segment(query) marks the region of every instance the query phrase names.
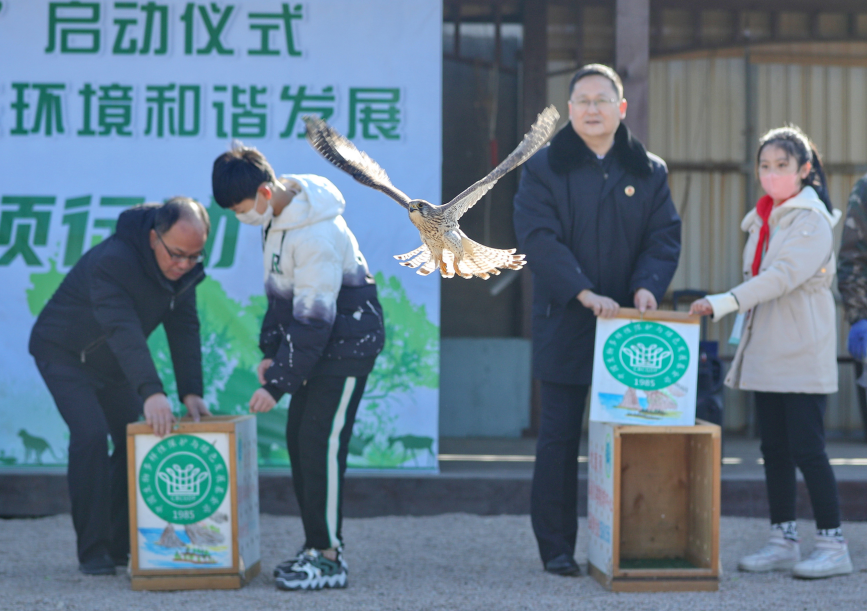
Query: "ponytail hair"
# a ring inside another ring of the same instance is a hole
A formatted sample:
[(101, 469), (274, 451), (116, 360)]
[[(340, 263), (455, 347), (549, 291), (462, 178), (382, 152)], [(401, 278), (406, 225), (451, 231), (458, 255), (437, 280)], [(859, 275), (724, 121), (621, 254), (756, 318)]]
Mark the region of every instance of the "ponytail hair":
[(818, 152), (815, 146), (806, 134), (796, 125), (791, 124), (786, 126), (770, 130), (760, 139), (757, 155), (757, 164), (762, 151), (766, 146), (771, 145), (778, 147), (797, 160), (799, 169), (807, 162), (811, 162), (811, 170), (807, 177), (802, 180), (802, 187), (812, 186), (830, 213), (834, 209), (828, 191), (826, 175)]

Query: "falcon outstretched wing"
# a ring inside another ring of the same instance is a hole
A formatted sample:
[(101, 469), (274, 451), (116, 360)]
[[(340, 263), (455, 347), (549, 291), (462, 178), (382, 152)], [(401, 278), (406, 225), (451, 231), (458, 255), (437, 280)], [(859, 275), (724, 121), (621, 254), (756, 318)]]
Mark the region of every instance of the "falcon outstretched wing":
[(542, 111), (529, 131), (513, 152), (485, 177), (466, 189), (452, 200), (441, 207), (442, 212), (449, 216), (452, 220), (456, 221), (474, 205), (495, 185), (497, 181), (509, 172), (523, 163), (548, 141), (554, 132), (559, 116), (555, 106), (551, 105)]
[(411, 198), (393, 186), (385, 171), (365, 153), (357, 149), (353, 143), (331, 127), (324, 121), (316, 117), (304, 115), (303, 119), (306, 125), (307, 139), (311, 146), (332, 164), (350, 175), (360, 183), (385, 193), (406, 209)]

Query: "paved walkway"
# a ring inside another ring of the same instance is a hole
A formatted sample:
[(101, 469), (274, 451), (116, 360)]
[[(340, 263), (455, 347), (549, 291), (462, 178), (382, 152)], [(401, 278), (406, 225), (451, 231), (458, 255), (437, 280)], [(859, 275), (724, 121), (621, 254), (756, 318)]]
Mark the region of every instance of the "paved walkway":
[[(390, 517), (346, 520), (345, 529), (351, 586), (345, 590), (304, 593), (277, 592), (269, 573), (275, 563), (297, 548), (302, 532), (299, 518), (262, 516), (264, 573), (243, 590), (160, 593), (130, 591), (128, 576), (88, 577), (78, 573), (74, 559), (74, 539), (69, 515), (32, 520), (0, 520), (0, 611), (121, 611), (221, 611), (314, 610), (318, 611), (553, 610), (687, 611), (810, 610), (856, 611), (867, 607), (867, 522), (843, 525), (851, 545), (855, 574), (816, 582), (798, 581), (783, 573), (759, 575), (737, 573), (736, 560), (766, 538), (767, 522), (750, 518), (722, 518), (721, 531), (723, 576), (719, 593), (612, 594), (587, 576), (575, 579), (550, 576), (541, 570), (527, 516), (480, 517), (460, 513), (424, 518)], [(813, 526), (806, 522), (800, 524), (805, 553), (812, 548)], [(586, 571), (586, 525), (582, 519), (578, 559)]]

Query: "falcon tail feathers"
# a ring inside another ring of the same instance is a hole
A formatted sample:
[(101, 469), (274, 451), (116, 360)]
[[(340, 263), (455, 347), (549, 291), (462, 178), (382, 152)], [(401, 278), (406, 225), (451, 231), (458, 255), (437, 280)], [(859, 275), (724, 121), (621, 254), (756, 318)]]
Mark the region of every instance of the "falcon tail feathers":
[[(483, 279), (487, 279), (492, 275), (500, 275), (500, 269), (509, 269), (518, 270), (525, 265), (524, 254), (515, 254), (515, 249), (504, 250), (487, 247), (464, 237), (464, 258), (455, 266), (454, 256), (449, 250), (443, 251), (443, 265), (440, 269), (442, 277), (449, 278), (459, 275), (467, 279), (476, 276)], [(428, 247), (424, 244), (418, 248), (408, 253), (394, 256), (402, 266), (417, 270), (419, 275), (428, 275), (438, 268)]]
[[(496, 249), (485, 246), (467, 238), (463, 238), (464, 244), (465, 256), (458, 264), (460, 274), (464, 277), (476, 276), (486, 280), (492, 275), (500, 275), (500, 269), (509, 269), (518, 270), (526, 264), (525, 255), (521, 254), (515, 254), (515, 249)], [(467, 248), (466, 242), (470, 243), (471, 248)]]
[[(418, 255), (424, 251), (429, 255), (430, 251), (426, 245), (422, 244), (421, 246), (410, 252), (400, 255), (395, 255), (394, 258), (400, 261), (406, 261), (414, 258)], [(401, 265), (405, 265), (411, 267), (417, 267), (406, 263), (401, 263)]]
[[(420, 268), (416, 273), (425, 276), (429, 274), (437, 269), (436, 264), (432, 257), (430, 249), (423, 243), (420, 247), (410, 252), (400, 255), (395, 255), (394, 258), (400, 261), (400, 265), (413, 269)], [(447, 252), (443, 254), (445, 259), (450, 261), (451, 253)], [(453, 273), (450, 275), (445, 275), (442, 277), (452, 277)], [(451, 272), (450, 266), (448, 271)]]

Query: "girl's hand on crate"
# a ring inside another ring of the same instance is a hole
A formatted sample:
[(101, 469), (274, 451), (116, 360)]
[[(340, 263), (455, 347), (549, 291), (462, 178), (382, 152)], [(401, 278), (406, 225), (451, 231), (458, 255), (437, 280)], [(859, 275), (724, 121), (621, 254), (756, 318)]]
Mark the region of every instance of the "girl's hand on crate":
[(695, 315), (704, 316), (713, 314), (713, 308), (710, 302), (707, 299), (703, 298), (692, 303), (689, 312), (691, 315)]

